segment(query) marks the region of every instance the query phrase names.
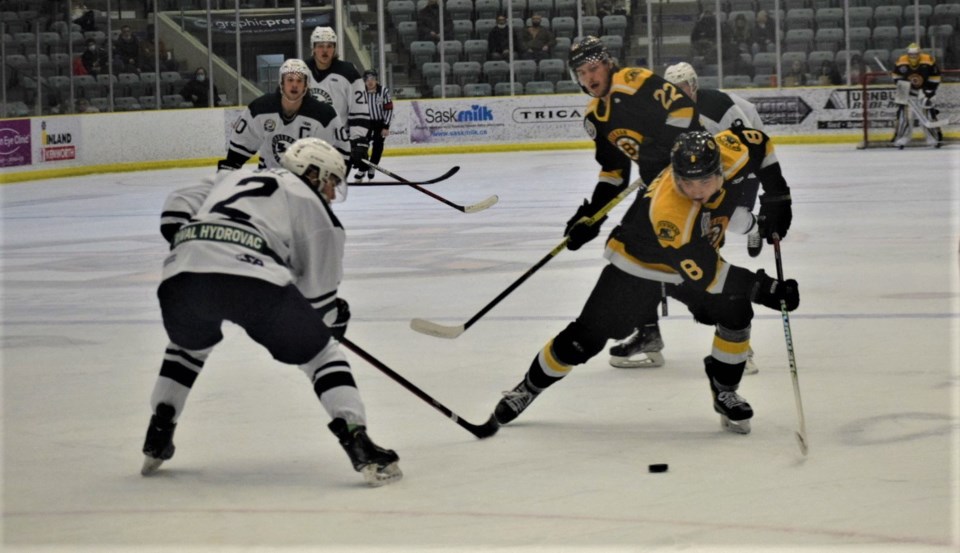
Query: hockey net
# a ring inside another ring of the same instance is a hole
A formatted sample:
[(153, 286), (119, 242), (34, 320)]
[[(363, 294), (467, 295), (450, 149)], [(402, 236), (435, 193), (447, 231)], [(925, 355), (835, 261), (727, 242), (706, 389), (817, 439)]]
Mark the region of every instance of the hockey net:
[[(861, 103), (863, 126), (863, 134), (858, 148), (893, 147), (892, 140), (896, 122), (897, 105), (894, 101), (896, 87), (889, 72), (870, 72), (864, 74), (861, 83)], [(941, 70), (941, 83), (935, 98), (935, 107), (939, 111), (938, 120), (950, 122), (941, 127), (945, 144), (960, 143), (960, 70)], [(917, 123), (914, 129), (914, 139), (909, 145), (916, 146), (923, 146), (922, 130)]]

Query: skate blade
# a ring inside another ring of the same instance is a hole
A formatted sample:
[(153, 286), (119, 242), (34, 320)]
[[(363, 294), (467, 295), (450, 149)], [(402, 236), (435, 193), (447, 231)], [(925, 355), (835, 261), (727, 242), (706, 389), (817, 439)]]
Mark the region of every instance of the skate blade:
[(721, 427), (728, 432), (739, 434), (749, 434), (751, 430), (750, 421), (749, 419), (738, 421), (734, 421), (725, 416), (721, 415)]
[(656, 368), (665, 365), (665, 359), (661, 352), (645, 352), (630, 357), (616, 356), (611, 356), (609, 363), (616, 368), (632, 369), (637, 368)]
[(370, 464), (362, 468), (361, 472), (367, 484), (373, 487), (378, 487), (392, 483), (401, 479), (403, 475), (397, 463), (398, 462), (394, 462), (382, 467), (375, 464)]
[(155, 458), (145, 455), (144, 462), (141, 469), (141, 476), (148, 476), (156, 472), (160, 467), (163, 464), (164, 460)]
[(759, 373), (759, 369), (752, 359), (748, 358), (745, 365), (744, 372), (745, 375), (754, 375)]

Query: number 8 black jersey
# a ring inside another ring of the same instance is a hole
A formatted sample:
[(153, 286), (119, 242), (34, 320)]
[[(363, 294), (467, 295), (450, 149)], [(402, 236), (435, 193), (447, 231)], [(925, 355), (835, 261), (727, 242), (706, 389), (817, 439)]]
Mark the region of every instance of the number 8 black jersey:
[(631, 161), (637, 163), (643, 182), (649, 184), (670, 162), (670, 150), (679, 133), (702, 129), (695, 103), (674, 85), (647, 69), (632, 67), (618, 70), (612, 77), (609, 103), (595, 97), (588, 105), (584, 123), (586, 131), (596, 144), (596, 160), (601, 166), (600, 180), (608, 182), (618, 178), (625, 187)]

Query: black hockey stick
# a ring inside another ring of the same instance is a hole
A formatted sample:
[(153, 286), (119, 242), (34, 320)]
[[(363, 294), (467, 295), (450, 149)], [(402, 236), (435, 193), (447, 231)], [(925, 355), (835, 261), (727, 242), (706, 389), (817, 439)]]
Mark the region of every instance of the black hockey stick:
[[(454, 166), (445, 173), (437, 177), (416, 182), (416, 184), (423, 185), (427, 185), (437, 183), (448, 179), (457, 173), (461, 167), (457, 166)], [(358, 181), (349, 183), (350, 186), (377, 186), (400, 185), (406, 185), (409, 183), (396, 181)]]
[(498, 196), (494, 195), (476, 204), (465, 206), (455, 203), (422, 187), (416, 183), (400, 176), (380, 166), (365, 160), (364, 161), (368, 166), (417, 190), (445, 204), (465, 213), (473, 213), (484, 210), (492, 206), (498, 202)]
[[(530, 277), (557, 255), (565, 249), (569, 241), (569, 237), (565, 237), (559, 244), (490, 302), (464, 324), (453, 326), (443, 325), (423, 319), (418, 318), (411, 320), (410, 326), (414, 330), (421, 333), (443, 338), (453, 339), (458, 337)], [(586, 224), (592, 225), (604, 217), (618, 204), (644, 183), (638, 178), (595, 214), (587, 220)]]
[[(805, 420), (800, 393), (797, 368), (789, 317), (785, 301), (781, 300), (780, 304), (788, 359), (792, 380), (799, 427), (795, 434), (801, 452), (805, 457), (808, 452), (808, 444), (805, 426)], [(780, 238), (775, 232), (772, 236), (778, 280), (783, 281), (784, 276), (780, 246)]]
[(348, 339), (344, 337), (339, 339), (340, 343), (424, 401), (431, 405), (450, 419), (479, 439), (483, 439), (494, 435), (499, 430), (499, 425), (492, 416), (484, 425), (474, 425), (461, 418), (455, 413), (380, 361)]

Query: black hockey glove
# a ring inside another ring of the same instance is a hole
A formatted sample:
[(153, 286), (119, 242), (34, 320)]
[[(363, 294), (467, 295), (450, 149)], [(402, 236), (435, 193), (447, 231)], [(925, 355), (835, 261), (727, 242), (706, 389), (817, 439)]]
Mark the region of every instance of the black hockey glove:
[(334, 338), (338, 340), (342, 339), (345, 334), (351, 315), (348, 302), (340, 297), (335, 300), (336, 317), (333, 323), (330, 324), (329, 327)]
[(792, 201), (789, 191), (779, 193), (768, 193), (760, 196), (760, 207), (758, 219), (758, 231), (762, 238), (765, 238), (768, 244), (774, 243), (772, 237), (775, 232), (781, 239), (785, 238), (790, 227), (792, 219)]
[(761, 268), (756, 274), (756, 280), (751, 293), (751, 301), (775, 310), (781, 309), (780, 301), (785, 302), (787, 311), (793, 311), (799, 306), (799, 293), (797, 280), (791, 279), (780, 281), (769, 277)]
[(589, 201), (584, 200), (584, 202), (578, 209), (572, 218), (567, 222), (564, 235), (568, 237), (567, 249), (575, 251), (599, 235), (602, 223), (607, 219), (607, 215), (590, 225), (585, 221), (581, 222), (581, 219), (592, 217), (598, 210), (592, 206)]
[(364, 140), (356, 140), (351, 143), (351, 151), (350, 162), (353, 167), (359, 170), (366, 170), (367, 165), (363, 162), (368, 158), (368, 150), (369, 144)]

